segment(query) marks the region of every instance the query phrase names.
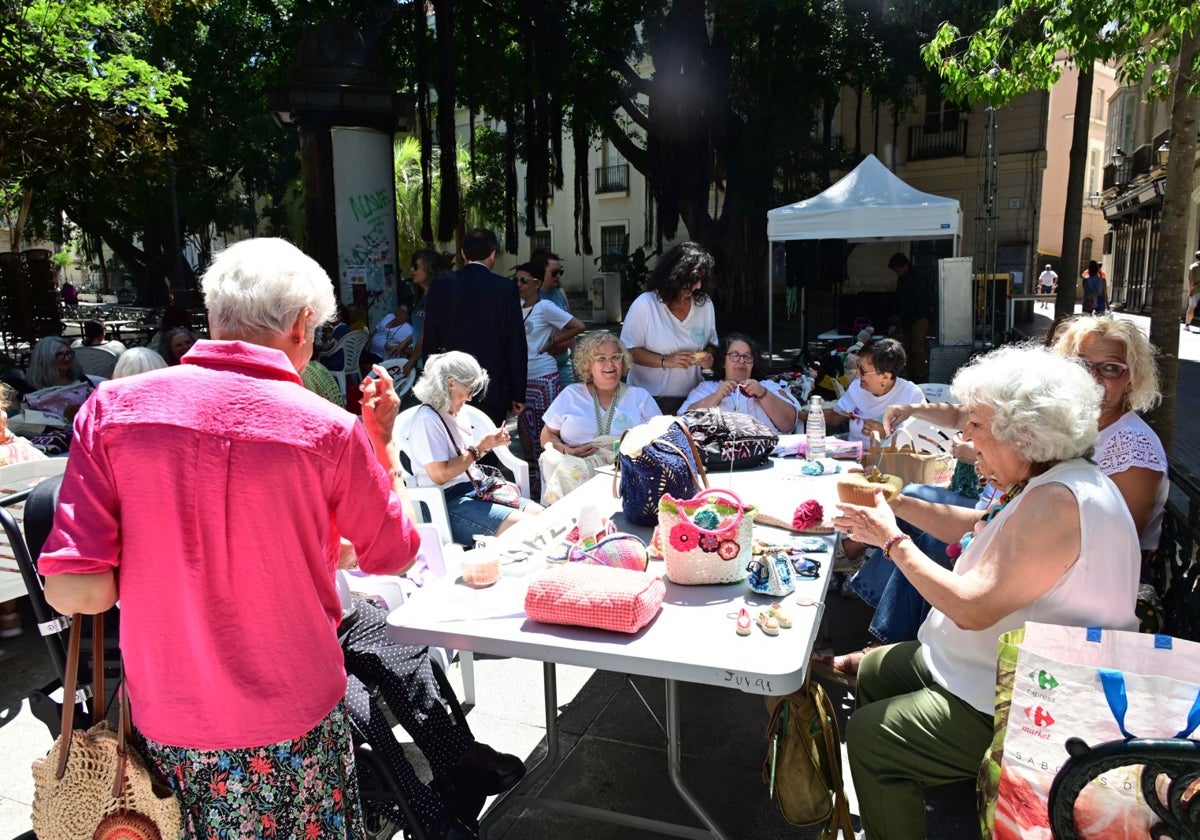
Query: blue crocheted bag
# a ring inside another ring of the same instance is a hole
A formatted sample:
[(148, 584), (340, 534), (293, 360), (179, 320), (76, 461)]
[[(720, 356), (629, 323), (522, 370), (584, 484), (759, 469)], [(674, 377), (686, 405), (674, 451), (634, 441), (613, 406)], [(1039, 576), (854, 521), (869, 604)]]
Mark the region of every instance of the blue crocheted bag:
[(676, 499), (691, 499), (701, 487), (708, 488), (707, 477), (701, 457), (686, 426), (677, 417), (661, 416), (626, 431), (621, 437), (614, 488), (621, 498), (623, 513), (629, 522), (636, 525), (651, 526), (657, 524), (659, 501), (666, 492)]

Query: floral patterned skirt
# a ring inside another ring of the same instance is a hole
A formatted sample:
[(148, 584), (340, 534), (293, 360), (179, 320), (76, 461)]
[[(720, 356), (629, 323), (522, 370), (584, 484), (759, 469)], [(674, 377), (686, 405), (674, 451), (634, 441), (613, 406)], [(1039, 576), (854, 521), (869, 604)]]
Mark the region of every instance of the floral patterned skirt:
[(182, 801), (183, 823), (180, 840), (222, 838), (288, 838), (292, 840), (324, 838), (363, 838), (363, 826), (348, 719), (341, 703), (314, 728), (300, 737), (264, 746), (244, 749), (204, 750), (167, 746), (140, 736), (139, 744), (148, 762), (154, 765)]

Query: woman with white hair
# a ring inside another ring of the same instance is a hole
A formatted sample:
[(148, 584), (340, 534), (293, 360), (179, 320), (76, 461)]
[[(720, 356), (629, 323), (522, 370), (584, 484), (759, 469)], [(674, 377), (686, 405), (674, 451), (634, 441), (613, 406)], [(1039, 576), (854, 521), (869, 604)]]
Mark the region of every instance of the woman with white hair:
[(428, 357), (421, 377), (414, 386), (413, 393), (423, 405), (415, 413), (408, 434), (411, 471), (418, 486), (441, 488), (445, 498), (454, 542), (473, 548), (475, 535), (494, 536), (544, 508), (523, 496), (513, 500), (515, 507), (485, 499), (491, 478), (476, 463), (494, 448), (510, 445), (510, 436), (503, 426), (476, 441), (468, 421), (460, 415), (460, 410), (470, 399), (483, 393), (489, 384), (488, 374), (471, 355), (459, 350)]
[(117, 361), (111, 379), (118, 379), (168, 367), (166, 360), (154, 350), (148, 347), (134, 347), (126, 350)]
[(299, 373), (311, 355), (315, 331), (334, 311), (333, 285), (319, 265), (283, 239), (253, 239), (237, 243), (218, 255), (201, 280), (213, 341), (198, 341), (180, 366), (106, 383), (81, 410), (74, 424), (75, 442), (52, 532), (39, 562), (48, 602), (63, 614), (106, 612), (120, 596), (121, 640), (126, 686), (143, 753), (182, 800), (186, 836), (256, 836), (269, 826), (277, 836), (361, 837), (363, 828), (343, 697), (348, 683), (336, 631), (342, 616), (334, 579), (342, 536), (354, 545), (358, 565), (368, 572), (398, 573), (411, 564), (419, 547), (391, 434), (399, 403), (386, 370), (362, 384), (362, 421), (302, 387)]
[(951, 390), (967, 412), (963, 438), (976, 447), (978, 473), (1005, 491), (998, 504), (985, 512), (951, 507), (916, 525), (957, 547), (954, 569), (948, 570), (921, 552), (899, 528), (894, 513), (878, 493), (875, 506), (843, 505), (833, 524), (860, 542), (878, 546), (933, 607), (914, 641), (873, 649), (863, 658), (858, 675), (857, 708), (846, 731), (850, 763), (867, 838), (926, 837), (923, 787), (976, 776), (981, 759), (992, 738), (998, 636), (1032, 621), (1127, 630), (1136, 628), (1135, 606), (1140, 557), (1136, 528), (1118, 488), (1088, 459), (1097, 441), (1102, 390), (1081, 365), (1041, 347), (1006, 347), (975, 360), (955, 376)]

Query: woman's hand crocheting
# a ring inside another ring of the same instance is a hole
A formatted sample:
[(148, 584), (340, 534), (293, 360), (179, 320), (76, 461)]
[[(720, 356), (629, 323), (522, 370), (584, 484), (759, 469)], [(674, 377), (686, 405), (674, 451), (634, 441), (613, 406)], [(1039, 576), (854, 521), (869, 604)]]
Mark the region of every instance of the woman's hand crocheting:
[(563, 453), (578, 457), (586, 457), (596, 452), (598, 448), (593, 444), (589, 442), (579, 445), (573, 445), (563, 444)]
[(875, 495), (875, 507), (870, 507), (848, 504), (838, 504), (840, 514), (832, 520), (834, 527), (858, 542), (881, 547), (892, 537), (900, 532), (895, 515), (886, 501), (882, 491), (876, 490)]

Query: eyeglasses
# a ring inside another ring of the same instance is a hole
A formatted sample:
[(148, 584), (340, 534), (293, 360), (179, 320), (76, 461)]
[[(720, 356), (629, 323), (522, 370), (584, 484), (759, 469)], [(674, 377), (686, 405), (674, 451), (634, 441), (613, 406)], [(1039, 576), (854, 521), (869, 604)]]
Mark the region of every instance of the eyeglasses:
[(539, 282), (537, 279), (529, 276), (519, 276), (514, 279), (520, 285), (526, 285)]
[(54, 354), (57, 359), (72, 359), (75, 355), (75, 350), (65, 350), (63, 351), (59, 351)]
[(866, 369), (860, 365), (857, 366), (858, 373), (862, 376), (877, 373), (878, 371)]
[(1125, 363), (1112, 361), (1104, 362), (1093, 362), (1082, 358), (1076, 357), (1076, 361), (1083, 365), (1094, 377), (1098, 377), (1106, 380), (1115, 380), (1119, 379), (1129, 371), (1129, 365)]
[(551, 271), (552, 276), (563, 276), (566, 270), (559, 268)]
[(819, 561), (806, 558), (795, 558), (783, 553), (767, 554), (764, 559), (753, 558), (747, 565), (752, 587), (764, 588), (769, 584), (770, 570), (769, 564), (774, 564), (776, 571), (781, 583), (786, 586), (790, 585), (793, 572), (800, 577), (814, 579), (818, 577), (821, 565)]
[(731, 353), (726, 353), (726, 358), (737, 364), (752, 363), (754, 360), (754, 356), (749, 354)]
[(598, 355), (593, 358), (593, 363), (598, 363), (602, 365), (618, 365), (623, 364), (624, 359), (622, 355), (618, 354), (612, 355)]

